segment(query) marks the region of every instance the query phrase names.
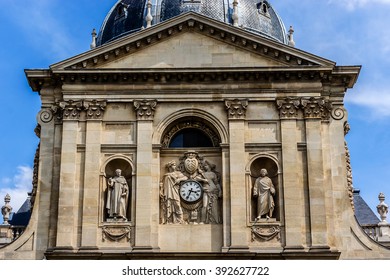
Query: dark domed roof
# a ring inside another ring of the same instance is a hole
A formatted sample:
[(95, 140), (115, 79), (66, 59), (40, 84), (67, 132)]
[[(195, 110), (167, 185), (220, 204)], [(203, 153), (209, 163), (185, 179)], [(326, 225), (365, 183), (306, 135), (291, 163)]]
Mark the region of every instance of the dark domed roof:
[[(102, 45), (125, 35), (139, 31), (146, 25), (145, 18), (147, 14), (147, 0), (119, 0), (110, 11), (106, 17), (101, 28), (98, 36), (97, 45)], [(189, 11), (193, 11), (217, 20), (230, 24), (232, 24), (232, 19), (233, 9), (232, 0), (152, 0), (152, 10), (153, 20), (152, 25), (157, 24)], [(280, 42), (288, 45), (288, 42), (285, 28), (280, 18), (268, 1), (262, 0), (240, 0), (238, 6), (239, 26), (247, 30)]]

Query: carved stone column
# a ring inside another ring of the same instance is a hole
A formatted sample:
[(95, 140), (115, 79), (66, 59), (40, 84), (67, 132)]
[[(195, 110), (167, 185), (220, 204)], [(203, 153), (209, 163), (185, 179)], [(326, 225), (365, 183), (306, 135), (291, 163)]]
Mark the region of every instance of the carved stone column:
[(104, 112), (106, 105), (106, 101), (90, 100), (92, 101), (85, 100), (83, 103), (86, 114), (86, 128), (85, 145), (84, 184), (83, 195), (82, 226), (81, 245), (82, 249), (90, 249), (97, 248), (97, 241), (99, 198), (99, 175), (101, 152), (101, 144), (102, 122)]
[(248, 105), (248, 100), (239, 100), (226, 100), (225, 103), (228, 115), (229, 123), (229, 154), (230, 176), (230, 197), (231, 215), (230, 219), (231, 225), (231, 238), (230, 251), (247, 251), (249, 242), (248, 238), (246, 220), (246, 207), (247, 203), (246, 199), (245, 180), (245, 166), (247, 161), (245, 151), (245, 122), (246, 112)]
[(302, 167), (297, 164), (298, 160), (298, 150), (297, 141), (298, 137), (297, 132), (297, 124), (296, 120), (298, 116), (298, 110), (300, 110), (300, 99), (284, 98), (286, 99), (279, 99), (276, 103), (280, 113), (281, 127), (282, 152), (283, 168), (284, 211), (285, 215), (286, 250), (302, 250), (303, 248), (305, 231), (303, 230), (305, 226), (304, 203), (304, 186), (299, 180), (299, 174), (302, 174)]
[(301, 102), (304, 112), (306, 132), (308, 175), (309, 192), (310, 212), (311, 238), (311, 250), (329, 250), (328, 241), (328, 232), (326, 214), (324, 179), (324, 167), (323, 148), (321, 128), (322, 119), (326, 110), (326, 103), (323, 98), (312, 98), (308, 99), (302, 99)]
[(77, 159), (77, 146), (78, 130), (80, 114), (83, 108), (82, 101), (63, 101), (59, 103), (59, 107), (62, 112), (63, 120), (62, 145), (61, 156), (60, 182), (59, 191), (58, 211), (57, 234), (57, 242), (56, 247), (62, 249), (67, 249), (71, 250), (77, 246), (77, 226), (79, 215), (79, 206), (78, 191), (79, 185), (76, 177), (78, 164)]
[(136, 168), (137, 175), (136, 182), (136, 218), (135, 241), (134, 251), (150, 251), (157, 250), (158, 242), (157, 236), (159, 219), (159, 202), (154, 203), (153, 195), (159, 193), (158, 184), (153, 185), (153, 176), (157, 176), (153, 172), (153, 148), (152, 144), (153, 124), (154, 112), (157, 105), (157, 100), (136, 100), (134, 103), (137, 119), (137, 145)]

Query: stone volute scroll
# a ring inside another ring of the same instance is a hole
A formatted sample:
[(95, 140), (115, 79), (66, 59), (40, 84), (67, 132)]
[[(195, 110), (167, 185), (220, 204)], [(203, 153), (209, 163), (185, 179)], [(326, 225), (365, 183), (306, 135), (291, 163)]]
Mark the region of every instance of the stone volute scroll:
[(123, 175), (122, 177), (122, 170), (117, 168), (116, 172), (116, 176), (108, 178), (107, 183), (108, 188), (107, 193), (106, 203), (107, 215), (107, 222), (128, 221), (127, 212), (129, 200), (129, 191), (130, 193), (129, 187), (127, 181)]

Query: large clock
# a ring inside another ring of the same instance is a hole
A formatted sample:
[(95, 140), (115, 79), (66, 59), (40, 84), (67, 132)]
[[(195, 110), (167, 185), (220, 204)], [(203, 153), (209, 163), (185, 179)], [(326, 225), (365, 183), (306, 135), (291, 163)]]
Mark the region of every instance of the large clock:
[(193, 180), (187, 180), (181, 185), (180, 190), (180, 196), (185, 202), (192, 203), (199, 201), (202, 197), (203, 191), (202, 185), (198, 182)]

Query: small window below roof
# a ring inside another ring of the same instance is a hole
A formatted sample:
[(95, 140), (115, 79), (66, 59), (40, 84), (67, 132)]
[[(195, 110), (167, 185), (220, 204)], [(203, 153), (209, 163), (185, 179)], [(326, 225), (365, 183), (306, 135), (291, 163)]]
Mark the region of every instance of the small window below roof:
[(259, 14), (267, 17), (270, 17), (268, 4), (267, 3), (266, 1), (260, 1), (260, 2), (256, 4), (257, 8)]
[(128, 12), (128, 5), (121, 3), (119, 3), (116, 9), (116, 19), (122, 18), (123, 17), (127, 18)]

